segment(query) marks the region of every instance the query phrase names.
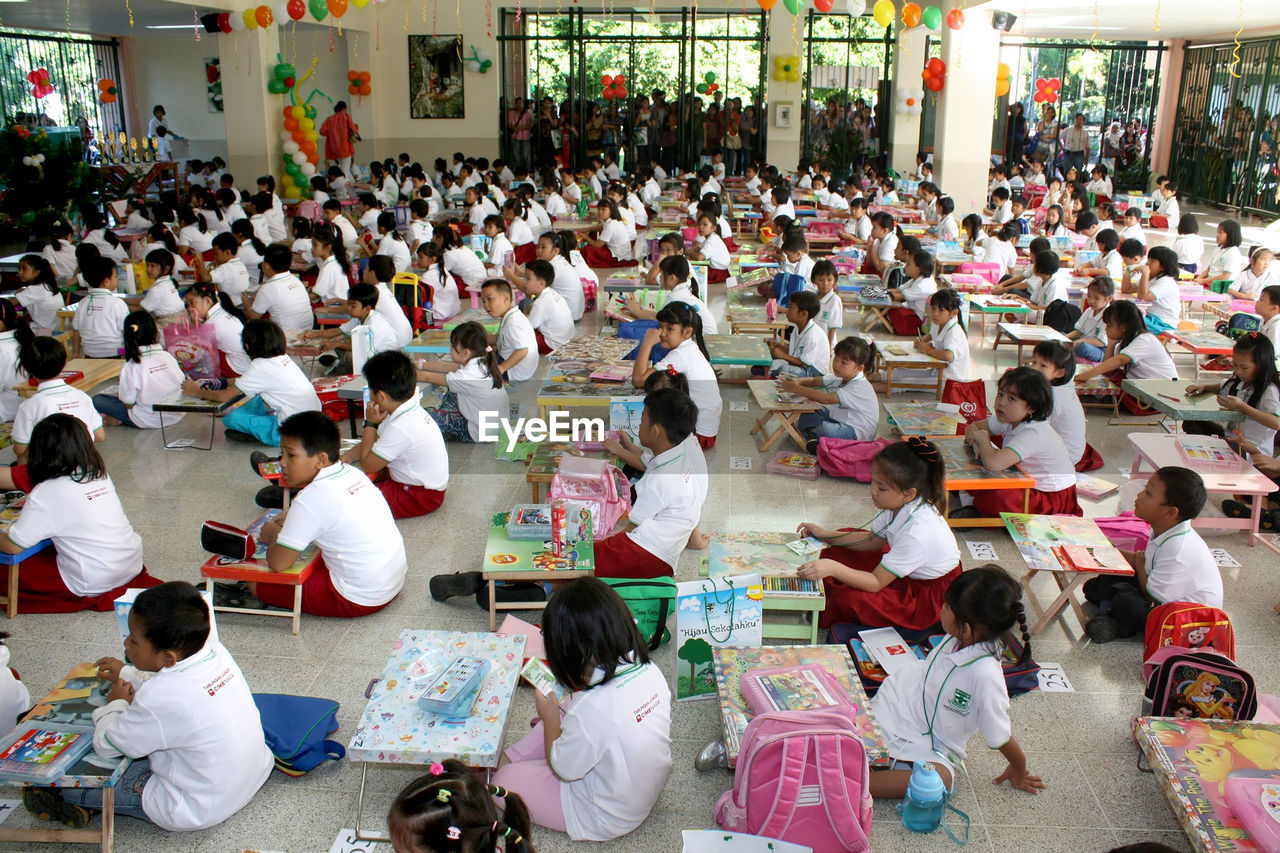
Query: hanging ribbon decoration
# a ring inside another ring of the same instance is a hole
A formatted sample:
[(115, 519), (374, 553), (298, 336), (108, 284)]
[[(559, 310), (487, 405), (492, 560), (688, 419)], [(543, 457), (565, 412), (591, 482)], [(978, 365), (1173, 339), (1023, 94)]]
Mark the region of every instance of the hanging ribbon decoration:
[(1153, 31), (1159, 32), (1160, 28), (1160, 23), (1162, 8), (1162, 0), (1157, 0), (1153, 23)]
[[(127, 10), (130, 28), (134, 29), (134, 18), (130, 0), (125, 0), (126, 10)], [(70, 2), (68, 1), (68, 28), (70, 28)]]
[(198, 10), (193, 5), (192, 9), (194, 22), (194, 32), (195, 42), (200, 43), (202, 36)]
[(1094, 0), (1093, 8), (1092, 12), (1093, 16), (1093, 23), (1094, 29), (1089, 39), (1089, 45), (1091, 50), (1096, 50), (1095, 44), (1097, 39), (1100, 27), (1099, 6), (1099, 0)]
[(1229, 67), (1229, 72), (1233, 78), (1239, 79), (1241, 75), (1238, 70), (1241, 59), (1240, 53), (1241, 43), (1239, 38), (1243, 30), (1244, 8), (1244, 0), (1239, 0), (1238, 4), (1237, 21), (1238, 27), (1233, 39), (1232, 61)]
[(516, 0), (516, 9), (514, 19), (514, 25), (517, 29), (520, 25), (522, 17), (522, 5), (521, 0)]
[(493, 20), (493, 11), (492, 0), (485, 0), (486, 28), (486, 34), (487, 38), (492, 39), (493, 37), (492, 26)]

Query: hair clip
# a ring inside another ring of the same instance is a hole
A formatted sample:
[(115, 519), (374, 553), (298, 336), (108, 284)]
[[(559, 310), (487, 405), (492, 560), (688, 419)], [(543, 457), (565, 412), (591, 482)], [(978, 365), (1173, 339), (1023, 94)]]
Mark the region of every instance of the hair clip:
[(442, 788), (437, 791), (436, 797), (439, 802), (448, 803), (452, 795), (450, 791), (446, 788)]
[(680, 373), (677, 369), (674, 364), (669, 364), (667, 370), (668, 375), (673, 377), (678, 375)]
[(429, 771), (432, 776), (440, 776), (446, 771), (442, 763), (436, 762), (429, 766)]
[(460, 840), (461, 836), (461, 830), (459, 827), (450, 825), (447, 830), (447, 839), (454, 841)]
[(491, 784), (487, 786), (489, 795), (505, 799), (508, 797), (508, 790), (500, 786)]
[(494, 348), (490, 345), (486, 345), (485, 349), (485, 353), (487, 354), (492, 352)]

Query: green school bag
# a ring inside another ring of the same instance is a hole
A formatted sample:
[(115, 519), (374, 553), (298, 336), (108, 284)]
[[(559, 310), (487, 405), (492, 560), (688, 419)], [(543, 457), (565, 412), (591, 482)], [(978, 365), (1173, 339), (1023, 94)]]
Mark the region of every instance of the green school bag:
[(668, 616), (674, 609), (677, 587), (675, 579), (671, 577), (657, 577), (646, 579), (618, 578), (600, 578), (619, 594), (633, 615), (642, 638), (647, 642), (651, 652), (670, 639), (670, 633), (666, 625)]

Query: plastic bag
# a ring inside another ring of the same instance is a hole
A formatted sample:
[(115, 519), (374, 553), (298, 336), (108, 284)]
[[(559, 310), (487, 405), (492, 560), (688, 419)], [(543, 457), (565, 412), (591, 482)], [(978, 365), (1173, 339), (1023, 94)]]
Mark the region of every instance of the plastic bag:
[(221, 378), (220, 356), (216, 337), (216, 329), (211, 324), (197, 325), (189, 323), (178, 323), (165, 326), (163, 330), (164, 349), (176, 359), (185, 376), (194, 379), (216, 379)]

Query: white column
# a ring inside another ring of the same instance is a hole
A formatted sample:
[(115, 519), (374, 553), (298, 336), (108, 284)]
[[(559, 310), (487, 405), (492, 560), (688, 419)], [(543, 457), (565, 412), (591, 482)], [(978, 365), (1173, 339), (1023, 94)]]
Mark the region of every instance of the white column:
[(890, 124), (890, 166), (901, 174), (913, 175), (915, 171), (915, 155), (919, 149), (921, 118), (920, 114), (907, 115), (896, 113), (899, 89), (920, 90), (924, 88), (921, 72), (924, 62), (925, 40), (929, 31), (925, 26), (920, 26), (902, 33), (899, 37), (895, 51), (892, 75), (894, 89), (889, 106)]
[[(970, 9), (962, 28), (954, 31), (943, 25), (941, 58), (947, 67), (944, 90), (938, 94), (938, 110), (934, 145), (935, 179), (944, 191), (955, 199), (957, 214), (979, 211), (985, 206), (991, 150), (991, 137), (995, 103), (996, 70), (999, 60), (999, 32), (991, 26), (989, 10)], [(941, 5), (943, 14), (959, 4), (951, 0)]]
[(283, 175), (281, 138), (284, 98), (267, 92), (267, 80), (279, 49), (279, 26), (274, 26), (266, 30), (260, 28), (216, 37), (220, 56), (225, 113), (228, 169), (237, 179), (238, 186), (252, 189), (255, 178), (265, 174), (274, 174), (278, 184)]
[[(777, 3), (768, 13), (769, 39), (769, 55), (767, 59), (766, 114), (762, 120), (767, 122), (766, 160), (785, 172), (794, 169), (801, 155), (802, 143), (802, 116), (805, 108), (803, 74), (806, 49), (804, 39), (804, 21), (802, 16), (798, 22), (782, 3)], [(799, 81), (781, 81), (774, 79), (775, 56), (798, 56), (802, 73)], [(790, 104), (790, 127), (778, 127), (779, 104)], [(793, 21), (796, 27), (797, 39), (793, 39)]]

